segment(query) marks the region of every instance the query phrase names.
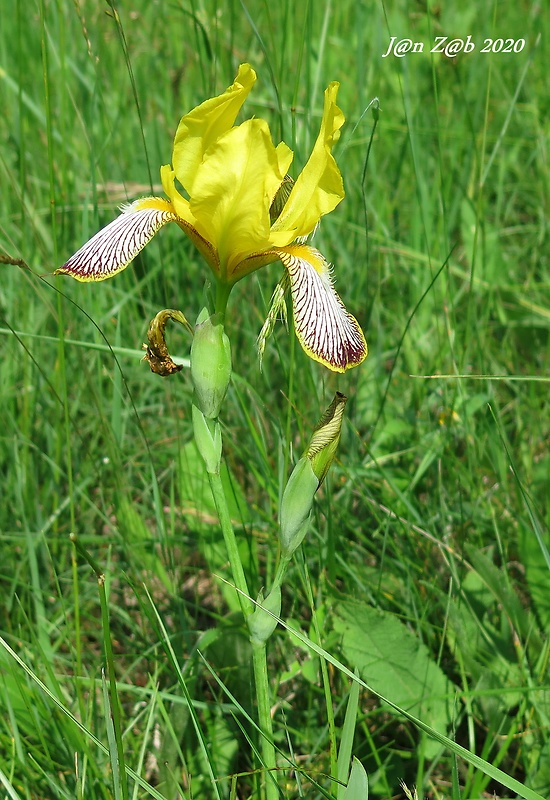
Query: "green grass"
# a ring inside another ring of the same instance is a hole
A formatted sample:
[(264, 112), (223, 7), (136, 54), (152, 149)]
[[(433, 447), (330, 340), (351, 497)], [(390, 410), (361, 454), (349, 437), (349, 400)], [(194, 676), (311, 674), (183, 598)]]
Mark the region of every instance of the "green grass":
[[(254, 344), (281, 268), (277, 263), (238, 283), (230, 299), (228, 323), (235, 375), (223, 412), (226, 490), (252, 595), (272, 581), (277, 563), (277, 508), (290, 468), (336, 389), (350, 396), (338, 459), (316, 502), (314, 524), (283, 585), (282, 620), (268, 651), (281, 797), (329, 798), (337, 753), (364, 764), (372, 798), (405, 797), (400, 780), (427, 798), (546, 797), (550, 795), (549, 403), (550, 345), (548, 3), (477, 5), (360, 2), (143, 2), (120, 5), (0, 0), (0, 252), (27, 263), (33, 272), (3, 263), (0, 287), (0, 548), (0, 797), (5, 798), (259, 798), (261, 769), (248, 644), (206, 478), (192, 441), (190, 376), (187, 369), (167, 380), (153, 376), (140, 358), (148, 323), (161, 307), (179, 308), (193, 321), (204, 303), (208, 271), (177, 226), (167, 226), (125, 272), (103, 285), (46, 277), (130, 199), (161, 190), (158, 168), (170, 160), (173, 135), (181, 114), (231, 83), (239, 63), (249, 61), (260, 76), (243, 113), (268, 119), (275, 140), (285, 138), (301, 168), (317, 135), (324, 87), (340, 80), (339, 102), (348, 119), (336, 155), (345, 182), (347, 198), (319, 229), (314, 242), (334, 264), (338, 291), (366, 332), (371, 353), (364, 365), (340, 377), (309, 361), (281, 325), (270, 340), (260, 373)], [(438, 34), (464, 38), (470, 33), (477, 50), (453, 59), (427, 52)], [(481, 54), (484, 38), (526, 38), (521, 54)], [(425, 42), (425, 53), (383, 58), (391, 36)], [(190, 343), (183, 327), (167, 328), (171, 352), (187, 358)], [(104, 603), (90, 565), (70, 542), (72, 532), (106, 577)], [(376, 95), (382, 109), (371, 148), (372, 112), (362, 113)], [(359, 697), (352, 688), (354, 669), (361, 679)], [(111, 645), (115, 676), (105, 668)]]

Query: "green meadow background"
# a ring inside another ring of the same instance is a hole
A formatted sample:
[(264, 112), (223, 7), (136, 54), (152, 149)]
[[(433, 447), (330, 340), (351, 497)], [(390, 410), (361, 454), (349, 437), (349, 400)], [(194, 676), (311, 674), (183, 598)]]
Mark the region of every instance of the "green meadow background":
[[(82, 284), (50, 274), (131, 199), (161, 191), (158, 167), (170, 162), (173, 135), (181, 115), (230, 84), (240, 63), (249, 61), (259, 77), (240, 117), (260, 116), (295, 151), (294, 177), (306, 161), (319, 127), (324, 87), (338, 79), (346, 124), (336, 152), (347, 195), (316, 233), (314, 242), (333, 264), (337, 290), (365, 330), (371, 353), (363, 366), (339, 377), (310, 361), (281, 323), (270, 340), (260, 372), (255, 342), (283, 267), (273, 263), (235, 286), (226, 325), (233, 347), (234, 377), (223, 411), (226, 489), (252, 591), (270, 583), (277, 563), (277, 506), (291, 468), (336, 389), (350, 397), (337, 461), (318, 496), (311, 529), (287, 577), (280, 625), (268, 646), (281, 798), (336, 798), (337, 785), (329, 780), (336, 751), (359, 759), (368, 774), (371, 798), (405, 798), (402, 782), (426, 798), (550, 797), (550, 547), (548, 502), (550, 471), (549, 43), (550, 9), (546, 0), (476, 4), (389, 1), (125, 0), (117, 5), (89, 0), (0, 0), (0, 322), (0, 798), (23, 798), (260, 798), (261, 771), (247, 643), (209, 490), (192, 438), (189, 370), (161, 380), (141, 360), (148, 322), (162, 308), (179, 308), (193, 322), (205, 301), (209, 271), (178, 226), (166, 226), (125, 272), (103, 284)], [(476, 49), (453, 57), (429, 52), (437, 36), (466, 39), (469, 33)], [(170, 352), (186, 360), (191, 342), (183, 327), (168, 327)], [(111, 643), (121, 714), (114, 713), (104, 671)], [(424, 44), (424, 51), (383, 57), (392, 36)], [(520, 52), (481, 52), (485, 39), (526, 41)], [(86, 557), (70, 541), (73, 532), (105, 578), (104, 596)], [(123, 732), (124, 764), (117, 756), (115, 730)], [(355, 670), (362, 681), (357, 698), (350, 675)]]

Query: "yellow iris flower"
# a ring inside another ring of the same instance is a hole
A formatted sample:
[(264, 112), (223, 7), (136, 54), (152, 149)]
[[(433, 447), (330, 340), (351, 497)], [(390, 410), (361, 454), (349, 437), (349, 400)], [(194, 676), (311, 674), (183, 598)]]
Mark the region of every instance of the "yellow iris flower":
[(72, 256), (55, 274), (68, 274), (81, 281), (102, 281), (124, 269), (163, 225), (176, 221), (207, 261), (219, 285), (225, 287), (227, 295), (232, 285), (250, 272), (278, 260), (285, 266), (290, 284), (296, 333), (302, 346), (308, 355), (338, 373), (361, 363), (367, 355), (367, 346), (360, 325), (347, 311), (333, 287), (330, 265), (318, 250), (302, 242), (314, 231), (322, 216), (333, 210), (344, 197), (343, 180), (331, 152), (345, 119), (335, 102), (339, 84), (333, 81), (326, 90), (321, 128), (310, 157), (294, 184), (287, 175), (294, 154), (283, 141), (275, 147), (266, 121), (254, 118), (235, 126), (234, 122), (257, 77), (250, 65), (242, 64), (232, 85), (220, 95), (206, 100), (181, 119), (174, 140), (172, 164), (161, 167), (162, 186), (168, 198), (145, 197), (123, 207), (121, 215), (105, 227)]

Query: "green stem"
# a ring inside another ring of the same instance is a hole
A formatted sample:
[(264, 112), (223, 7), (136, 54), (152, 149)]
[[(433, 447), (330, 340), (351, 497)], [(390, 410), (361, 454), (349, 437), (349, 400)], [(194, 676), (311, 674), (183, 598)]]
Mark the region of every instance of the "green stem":
[(209, 482), (219, 519), (232, 573), (234, 583), (238, 591), (240, 606), (246, 620), (254, 610), (254, 605), (251, 600), (232, 523), (220, 473), (208, 473)]
[(232, 287), (225, 282), (220, 280), (221, 281), (217, 281), (216, 288), (215, 309), (216, 313), (220, 313), (225, 314), (225, 312), (228, 300)]
[[(266, 800), (278, 800), (279, 794), (276, 777), (276, 754), (273, 742), (273, 729), (270, 708), (270, 691), (265, 642), (261, 644), (252, 644), (254, 677), (258, 711), (258, 722), (261, 733), (261, 749), (263, 764), (266, 771), (266, 780), (260, 796)], [(254, 613), (255, 606), (251, 599), (233, 527), (221, 477), (218, 460), (216, 471), (207, 471), (209, 481), (223, 536), (235, 586), (238, 591), (239, 602), (245, 621)], [(231, 288), (225, 281), (219, 280), (216, 287), (215, 311), (224, 315)]]
[(277, 569), (273, 584), (270, 591), (281, 586), (283, 582), (286, 572), (292, 556), (285, 556), (280, 559)]
[[(265, 786), (265, 800), (278, 800), (279, 795), (275, 777), (276, 763), (276, 755), (273, 743), (273, 730), (270, 709), (270, 695), (265, 644), (252, 646), (255, 687), (258, 709), (258, 722), (261, 733), (261, 749), (264, 766), (268, 774)], [(234, 584), (237, 588), (242, 612), (246, 620), (254, 612), (255, 606), (251, 600), (225, 495), (220, 473), (208, 473), (209, 482), (216, 507), (232, 572)]]
[(261, 732), (261, 747), (262, 757), (266, 773), (266, 779), (260, 795), (268, 800), (278, 800), (279, 794), (276, 778), (276, 753), (273, 741), (273, 730), (270, 703), (266, 648), (265, 642), (263, 645), (253, 645), (253, 662), (256, 693), (258, 708), (258, 720)]

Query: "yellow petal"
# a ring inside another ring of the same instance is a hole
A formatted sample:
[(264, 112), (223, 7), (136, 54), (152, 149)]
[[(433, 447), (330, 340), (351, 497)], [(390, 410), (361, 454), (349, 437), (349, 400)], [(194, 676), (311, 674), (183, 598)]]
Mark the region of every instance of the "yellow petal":
[(290, 280), (295, 328), (300, 343), (307, 354), (333, 371), (341, 372), (358, 365), (366, 358), (368, 350), (364, 335), (356, 319), (348, 313), (340, 298), (334, 289), (329, 265), (319, 251), (306, 245), (295, 245), (279, 250), (280, 258), (287, 270)]
[(269, 208), (278, 188), (282, 182), (292, 158), (292, 153), (286, 146), (275, 148), (266, 122), (259, 119), (251, 119), (225, 133), (210, 147), (198, 169), (190, 202), (190, 210), (196, 222), (196, 230), (219, 251), (222, 279), (232, 282), (243, 276), (238, 274), (238, 264), (253, 254), (259, 256), (264, 250), (271, 250), (269, 239), (270, 225)]
[(336, 100), (339, 84), (333, 81), (325, 91), (323, 117), (319, 134), (310, 157), (293, 187), (288, 200), (280, 216), (273, 225), (271, 241), (275, 246), (282, 246), (293, 241), (298, 237), (309, 235), (314, 229), (322, 216), (333, 210), (344, 197), (343, 181), (337, 165), (331, 152), (332, 148), (339, 138), (341, 128), (345, 120), (343, 113), (336, 104)]
[(184, 220), (193, 225), (194, 219), (191, 213), (188, 200), (183, 197), (177, 189), (175, 185), (175, 171), (168, 165), (163, 165), (160, 170), (161, 180), (164, 191), (169, 198), (171, 203), (180, 219)]
[(249, 64), (244, 64), (239, 67), (238, 73), (232, 85), (219, 96), (206, 100), (181, 119), (175, 136), (172, 161), (177, 178), (191, 197), (197, 170), (202, 161), (205, 152), (218, 138), (232, 127), (238, 113), (256, 80), (256, 74)]
[(161, 198), (151, 197), (140, 199), (122, 209), (122, 214), (102, 229), (76, 252), (63, 266), (56, 270), (54, 274), (68, 274), (80, 281), (100, 281), (111, 277), (124, 269), (146, 245), (158, 230), (170, 221), (177, 221), (178, 217), (171, 203)]
[(232, 268), (231, 277), (231, 282), (234, 283), (255, 271), (276, 261), (280, 260), (280, 255), (277, 248), (270, 248), (244, 256), (240, 255), (238, 263)]
[(177, 222), (194, 244), (207, 262), (216, 276), (219, 276), (219, 258), (217, 252), (212, 244), (199, 234), (196, 228), (196, 221), (191, 212), (189, 202), (178, 191), (175, 186), (175, 173), (168, 164), (161, 167), (161, 178), (164, 191), (168, 196), (178, 216)]

